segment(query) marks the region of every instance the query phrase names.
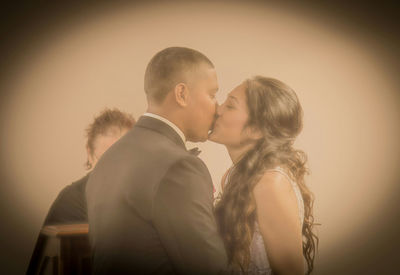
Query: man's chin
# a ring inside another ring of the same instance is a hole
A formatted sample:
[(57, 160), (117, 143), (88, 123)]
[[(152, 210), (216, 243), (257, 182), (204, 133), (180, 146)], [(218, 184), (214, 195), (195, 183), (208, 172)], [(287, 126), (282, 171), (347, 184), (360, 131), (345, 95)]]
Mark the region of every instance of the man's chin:
[(187, 137), (187, 141), (193, 142), (194, 143), (201, 142), (205, 142), (209, 140), (212, 135), (213, 137), (213, 132), (214, 131), (210, 130), (206, 132), (201, 133), (203, 134), (198, 133), (197, 135), (192, 135)]
[(194, 143), (203, 142), (204, 142), (208, 140), (208, 136), (197, 136), (195, 137), (191, 137), (186, 140), (192, 142)]

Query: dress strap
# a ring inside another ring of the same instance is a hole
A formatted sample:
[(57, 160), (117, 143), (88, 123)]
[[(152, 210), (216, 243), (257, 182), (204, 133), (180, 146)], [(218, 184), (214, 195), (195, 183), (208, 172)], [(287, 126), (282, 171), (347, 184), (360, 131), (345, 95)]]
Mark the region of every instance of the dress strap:
[(277, 166), (277, 167), (269, 169), (266, 171), (271, 171), (280, 173), (282, 175), (287, 178), (289, 182), (293, 185), (294, 181), (293, 183), (293, 179), (291, 179), (287, 173), (279, 166)]

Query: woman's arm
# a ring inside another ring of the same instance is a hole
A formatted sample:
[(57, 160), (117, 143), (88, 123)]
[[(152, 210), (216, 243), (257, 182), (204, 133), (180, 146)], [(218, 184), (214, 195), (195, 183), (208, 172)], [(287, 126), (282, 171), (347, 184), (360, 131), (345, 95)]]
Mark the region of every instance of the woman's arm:
[(262, 236), (265, 244), (267, 253), (271, 268), (275, 274), (304, 274), (304, 265), (302, 247), (302, 232), (296, 196), (290, 183), (287, 178), (278, 172), (268, 171), (264, 175), (254, 189), (253, 194), (254, 194), (257, 210), (257, 218)]

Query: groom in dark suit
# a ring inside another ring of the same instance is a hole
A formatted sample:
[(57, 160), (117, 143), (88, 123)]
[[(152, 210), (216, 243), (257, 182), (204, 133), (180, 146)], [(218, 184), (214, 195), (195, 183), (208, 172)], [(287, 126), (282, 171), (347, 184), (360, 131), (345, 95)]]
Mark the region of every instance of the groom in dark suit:
[(172, 47), (163, 50), (155, 55), (149, 63), (145, 73), (144, 86), (148, 103), (148, 111), (138, 120), (133, 129), (111, 147), (101, 158), (90, 176), (86, 189), (90, 234), (93, 251), (93, 269), (95, 274), (218, 274), (226, 269), (227, 261), (223, 243), (218, 234), (213, 214), (213, 187), (211, 178), (206, 166), (194, 153), (187, 150), (185, 146), (185, 140), (196, 142), (207, 140), (209, 130), (212, 128), (216, 105), (215, 95), (218, 89), (218, 84), (214, 66), (208, 58), (196, 50), (179, 47)]

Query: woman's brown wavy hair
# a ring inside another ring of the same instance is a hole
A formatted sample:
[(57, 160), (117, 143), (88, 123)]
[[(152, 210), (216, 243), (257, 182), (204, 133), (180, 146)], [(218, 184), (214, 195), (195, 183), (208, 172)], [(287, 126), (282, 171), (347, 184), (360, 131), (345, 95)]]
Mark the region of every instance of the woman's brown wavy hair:
[(262, 132), (263, 136), (235, 165), (222, 194), (216, 202), (215, 213), (218, 225), (226, 247), (230, 264), (234, 267), (239, 267), (245, 274), (250, 262), (250, 246), (253, 236), (257, 210), (253, 193), (253, 189), (265, 171), (278, 165), (287, 171), (292, 178), (298, 185), (304, 201), (304, 220), (302, 229), (303, 239), (303, 254), (307, 262), (307, 275), (313, 270), (315, 254), (318, 243), (318, 238), (313, 232), (314, 219), (313, 214), (313, 207), (314, 197), (305, 184), (304, 177), (308, 172), (306, 165), (307, 158), (305, 153), (292, 147), (293, 142), (302, 129), (302, 120), (303, 112), (295, 92), (287, 85), (276, 79), (257, 76), (245, 81), (248, 112), (249, 117), (246, 127), (254, 127)]

